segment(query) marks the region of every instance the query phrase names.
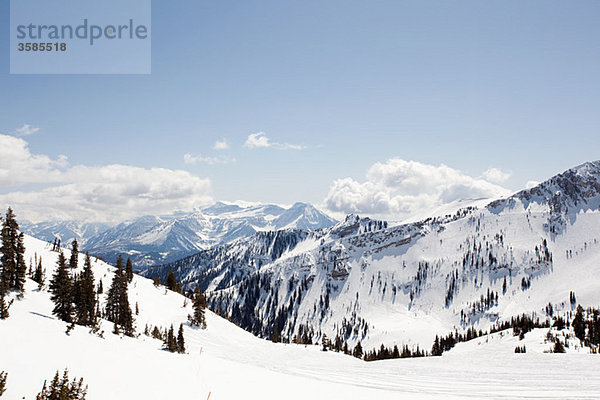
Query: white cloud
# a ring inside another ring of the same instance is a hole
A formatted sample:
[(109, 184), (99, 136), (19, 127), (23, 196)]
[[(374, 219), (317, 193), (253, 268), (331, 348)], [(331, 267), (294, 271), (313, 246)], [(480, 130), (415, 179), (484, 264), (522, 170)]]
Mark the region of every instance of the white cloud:
[(504, 182), (508, 180), (512, 174), (511, 172), (504, 172), (497, 168), (490, 168), (483, 173), (483, 177), (488, 181), (499, 184)]
[(42, 189), (25, 190), (22, 186), (19, 190), (0, 195), (0, 207), (5, 208), (10, 205), (18, 212), (20, 217), (36, 221), (58, 219), (78, 219), (90, 221), (116, 221), (147, 214), (161, 214), (181, 210), (190, 210), (199, 205), (212, 203), (211, 192), (211, 183), (209, 179), (195, 176), (186, 171), (160, 168), (144, 168), (118, 164), (94, 167), (81, 165), (69, 166), (64, 156), (52, 161), (48, 156), (31, 154), (24, 140), (0, 134), (0, 186), (11, 186), (35, 183), (46, 183)]
[(14, 134), (17, 136), (26, 136), (31, 135), (39, 131), (39, 128), (28, 124), (24, 124), (23, 126), (15, 130)]
[(214, 146), (213, 147), (214, 150), (226, 150), (230, 148), (230, 147), (226, 139), (224, 137), (222, 140), (218, 140), (216, 141)]
[(64, 171), (68, 164), (66, 156), (60, 156), (55, 160), (45, 155), (35, 155), (30, 152), (28, 144), (25, 140), (11, 136), (0, 134), (0, 186), (9, 186), (27, 183), (35, 183), (58, 182), (62, 180)]
[(244, 147), (251, 148), (273, 148), (281, 150), (305, 150), (307, 146), (284, 143), (273, 142), (268, 138), (264, 132), (257, 132), (259, 133), (250, 134), (244, 144)]
[(199, 155), (193, 155), (188, 153), (184, 155), (184, 163), (190, 165), (195, 165), (201, 163), (205, 163), (210, 165), (221, 164), (227, 164), (236, 162), (236, 159), (231, 157), (221, 156), (211, 157), (207, 157)]
[(444, 165), (436, 166), (397, 158), (393, 158), (384, 163), (377, 163), (370, 167), (364, 182), (359, 182), (351, 178), (338, 179), (333, 182), (325, 201), (326, 208), (334, 212), (345, 212), (364, 213), (396, 220), (402, 219), (423, 209), (429, 209), (458, 200), (484, 198), (494, 198), (511, 194), (508, 190), (485, 180), (471, 177), (457, 170)]

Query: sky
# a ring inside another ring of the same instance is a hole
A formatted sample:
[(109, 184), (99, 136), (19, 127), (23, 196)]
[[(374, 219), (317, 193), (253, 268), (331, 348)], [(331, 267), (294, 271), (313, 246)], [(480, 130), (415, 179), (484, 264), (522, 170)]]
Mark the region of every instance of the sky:
[[(505, 196), (584, 162), (600, 159), (600, 1), (524, 1), (221, 1), (186, 0), (175, 2), (152, 2), (152, 62), (150, 75), (9, 75), (9, 35), (5, 29), (0, 40), (0, 206), (12, 205), (24, 218), (35, 220), (55, 219), (120, 220), (140, 215), (191, 209), (219, 200), (238, 200), (286, 204), (307, 201), (337, 215), (352, 212), (398, 219), (419, 209), (460, 199)], [(0, 3), (0, 23), (9, 25), (9, 3)]]

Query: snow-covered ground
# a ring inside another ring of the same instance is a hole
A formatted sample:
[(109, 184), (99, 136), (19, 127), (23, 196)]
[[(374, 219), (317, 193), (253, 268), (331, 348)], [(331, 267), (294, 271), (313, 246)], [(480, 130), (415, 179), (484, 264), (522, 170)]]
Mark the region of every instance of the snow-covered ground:
[[(544, 354), (552, 346), (544, 342), (546, 330), (533, 330), (521, 342), (509, 332), (498, 333), (461, 344), (441, 357), (364, 362), (349, 356), (320, 350), (318, 346), (276, 344), (257, 338), (219, 317), (207, 311), (208, 330), (200, 330), (185, 326), (187, 354), (174, 354), (161, 350), (162, 342), (142, 335), (137, 338), (122, 337), (112, 334), (112, 324), (102, 323), (103, 339), (89, 332), (89, 328), (78, 327), (66, 335), (66, 324), (51, 316), (52, 304), (47, 291), (38, 292), (36, 283), (28, 280), (24, 299), (13, 303), (8, 320), (0, 321), (0, 369), (9, 372), (5, 399), (33, 399), (40, 390), (44, 379), (50, 379), (56, 371), (68, 367), (71, 376), (83, 377), (89, 386), (88, 399), (208, 399), (253, 399), (385, 399), (430, 398), (444, 399), (461, 398), (572, 398), (591, 399), (599, 397), (598, 355), (578, 353), (573, 348), (569, 354)], [(135, 316), (138, 332), (143, 332), (145, 324), (164, 326), (185, 322), (192, 305), (184, 305), (184, 297), (154, 286), (151, 281), (136, 275), (130, 286), (130, 302), (133, 309), (138, 302), (139, 315)], [(27, 260), (36, 253), (42, 256), (49, 278), (58, 253), (50, 252), (46, 243), (27, 237)], [(110, 285), (113, 268), (96, 259), (93, 266), (96, 279), (102, 279), (105, 293)], [(527, 354), (513, 354), (516, 345), (527, 347)]]

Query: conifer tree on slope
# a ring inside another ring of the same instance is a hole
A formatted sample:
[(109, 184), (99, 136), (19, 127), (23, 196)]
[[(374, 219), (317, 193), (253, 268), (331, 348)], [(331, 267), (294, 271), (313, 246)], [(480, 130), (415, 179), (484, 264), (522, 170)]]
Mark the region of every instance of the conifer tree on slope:
[(9, 317), (9, 312), (10, 304), (11, 306), (13, 300), (11, 300), (11, 302), (7, 304), (4, 293), (0, 293), (0, 319), (5, 319)]
[(176, 342), (177, 350), (178, 353), (185, 353), (185, 346), (183, 332), (183, 324), (180, 324)]
[(193, 306), (193, 315), (189, 315), (188, 319), (191, 324), (199, 327), (202, 329), (206, 329), (206, 322), (205, 313), (206, 303), (206, 299), (203, 293), (202, 293), (197, 286), (194, 291)]
[(0, 235), (2, 243), (0, 250), (2, 254), (0, 261), (1, 265), (0, 278), (0, 292), (5, 293), (10, 290), (15, 290), (22, 293), (24, 289), (24, 285), (27, 268), (24, 256), (25, 251), (24, 242), (24, 235), (19, 232), (19, 228), (12, 209), (8, 208), (5, 218), (3, 219), (2, 228)]
[(2, 396), (6, 389), (7, 375), (7, 373), (3, 371), (1, 371), (0, 374), (0, 397)]
[(62, 250), (59, 254), (57, 262), (57, 268), (50, 282), (50, 292), (52, 293), (51, 298), (55, 305), (52, 313), (62, 320), (69, 323), (73, 321), (72, 316), (73, 309), (72, 304), (72, 287), (73, 283), (67, 267), (66, 259)]
[(96, 321), (96, 298), (94, 276), (92, 269), (90, 256), (86, 253), (84, 268), (81, 274), (78, 275), (77, 282), (77, 294), (75, 297), (75, 303), (77, 323), (88, 326), (93, 326)]
[(88, 388), (83, 382), (83, 378), (77, 380), (75, 377), (71, 382), (68, 376), (68, 371), (66, 368), (61, 379), (57, 370), (56, 374), (48, 387), (45, 380), (42, 390), (36, 397), (36, 400), (85, 400)]
[(132, 312), (129, 304), (127, 286), (127, 279), (123, 267), (123, 260), (121, 256), (119, 256), (112, 283), (107, 294), (106, 312), (106, 316), (109, 321), (113, 322), (121, 327), (126, 335), (132, 336), (134, 332), (133, 327), (133, 321)]
[(130, 284), (132, 282), (133, 276), (133, 268), (132, 263), (129, 257), (127, 259), (126, 266), (126, 270), (125, 268), (127, 280)]
[(79, 256), (78, 247), (78, 243), (76, 239), (73, 239), (71, 255), (69, 263), (69, 266), (75, 270), (78, 266), (78, 254)]
[(177, 341), (175, 337), (174, 332), (173, 325), (171, 325), (165, 336), (164, 343), (164, 348), (170, 352), (174, 352), (177, 351)]
[(38, 282), (38, 286), (39, 290), (43, 286), (45, 277), (44, 276), (44, 271), (42, 265), (42, 258), (40, 257), (38, 261), (38, 264), (33, 274), (33, 278), (32, 278), (37, 284)]

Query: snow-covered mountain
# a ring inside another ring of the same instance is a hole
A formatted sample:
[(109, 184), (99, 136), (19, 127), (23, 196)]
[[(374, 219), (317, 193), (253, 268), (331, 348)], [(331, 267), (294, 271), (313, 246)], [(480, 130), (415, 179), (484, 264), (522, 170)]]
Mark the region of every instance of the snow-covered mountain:
[(52, 241), (56, 238), (61, 240), (62, 243), (66, 245), (76, 238), (81, 246), (86, 244), (87, 240), (109, 229), (111, 225), (104, 223), (93, 223), (74, 221), (61, 221), (33, 223), (28, 221), (22, 221), (20, 224), (21, 229), (28, 234), (41, 240)]
[[(71, 222), (24, 225), (24, 231), (41, 239), (50, 241), (59, 236), (65, 244), (69, 242), (76, 236), (82, 249), (113, 263), (120, 253), (131, 258), (136, 268), (173, 261), (209, 248), (240, 238), (251, 236), (257, 232), (292, 228), (308, 230), (316, 230), (333, 226), (337, 222), (308, 203), (297, 203), (289, 208), (269, 204), (244, 206), (219, 202), (211, 206), (191, 212), (165, 216), (145, 216), (105, 229), (100, 229), (101, 225), (81, 224)], [(95, 232), (90, 227), (96, 227)]]
[[(338, 400), (360, 398), (390, 400), (402, 398), (457, 399), (468, 397), (472, 399), (507, 398), (596, 398), (600, 387), (597, 371), (598, 356), (577, 345), (568, 329), (556, 334), (570, 334), (572, 343), (565, 354), (543, 354), (553, 345), (547, 341), (547, 329), (534, 329), (521, 340), (510, 331), (504, 331), (459, 344), (443, 356), (366, 362), (333, 351), (323, 352), (320, 345), (301, 345), (278, 343), (259, 339), (212, 313), (207, 311), (207, 330), (198, 329), (187, 325), (187, 315), (192, 312), (191, 303), (179, 294), (154, 286), (151, 280), (135, 275), (127, 287), (131, 307), (139, 311), (134, 315), (137, 335), (133, 337), (114, 334), (112, 323), (100, 319), (98, 332), (78, 325), (71, 328), (52, 314), (53, 305), (47, 286), (40, 291), (36, 283), (28, 279), (21, 300), (12, 293), (7, 298), (12, 301), (9, 318), (0, 321), (0, 370), (8, 374), (3, 399), (35, 398), (45, 380), (49, 383), (55, 372), (68, 368), (70, 377), (81, 377), (88, 386), (87, 400), (120, 399), (253, 399), (270, 400), (285, 398), (291, 400), (311, 398)], [(145, 326), (176, 327), (183, 323), (186, 354), (172, 353), (162, 350), (162, 341), (143, 334)], [(58, 255), (47, 243), (27, 236), (25, 242), (27, 260), (41, 257), (47, 278), (53, 275)], [(95, 258), (91, 263), (97, 285), (101, 280), (105, 289), (109, 288), (115, 268)], [(513, 353), (516, 346), (527, 346), (527, 355)], [(99, 298), (101, 308), (106, 302), (106, 291)], [(78, 273), (82, 268), (84, 258), (80, 255)], [(65, 249), (67, 260), (71, 254)]]
[(549, 303), (555, 311), (571, 310), (570, 292), (574, 292), (578, 303), (597, 306), (600, 299), (600, 162), (591, 162), (571, 169), (535, 187), (481, 207), (466, 207), (450, 215), (432, 217), (416, 222), (394, 226), (353, 215), (332, 227), (319, 231), (287, 230), (266, 235), (262, 233), (215, 248), (173, 263), (148, 269), (144, 275), (164, 278), (171, 268), (189, 289), (197, 285), (209, 292), (209, 306), (256, 335), (270, 337), (275, 330), (289, 338), (309, 333), (316, 337), (340, 337), (354, 343), (360, 340), (368, 346), (397, 342), (427, 345), (441, 332), (462, 331), (468, 328), (487, 329), (493, 324), (521, 313), (547, 313)]

